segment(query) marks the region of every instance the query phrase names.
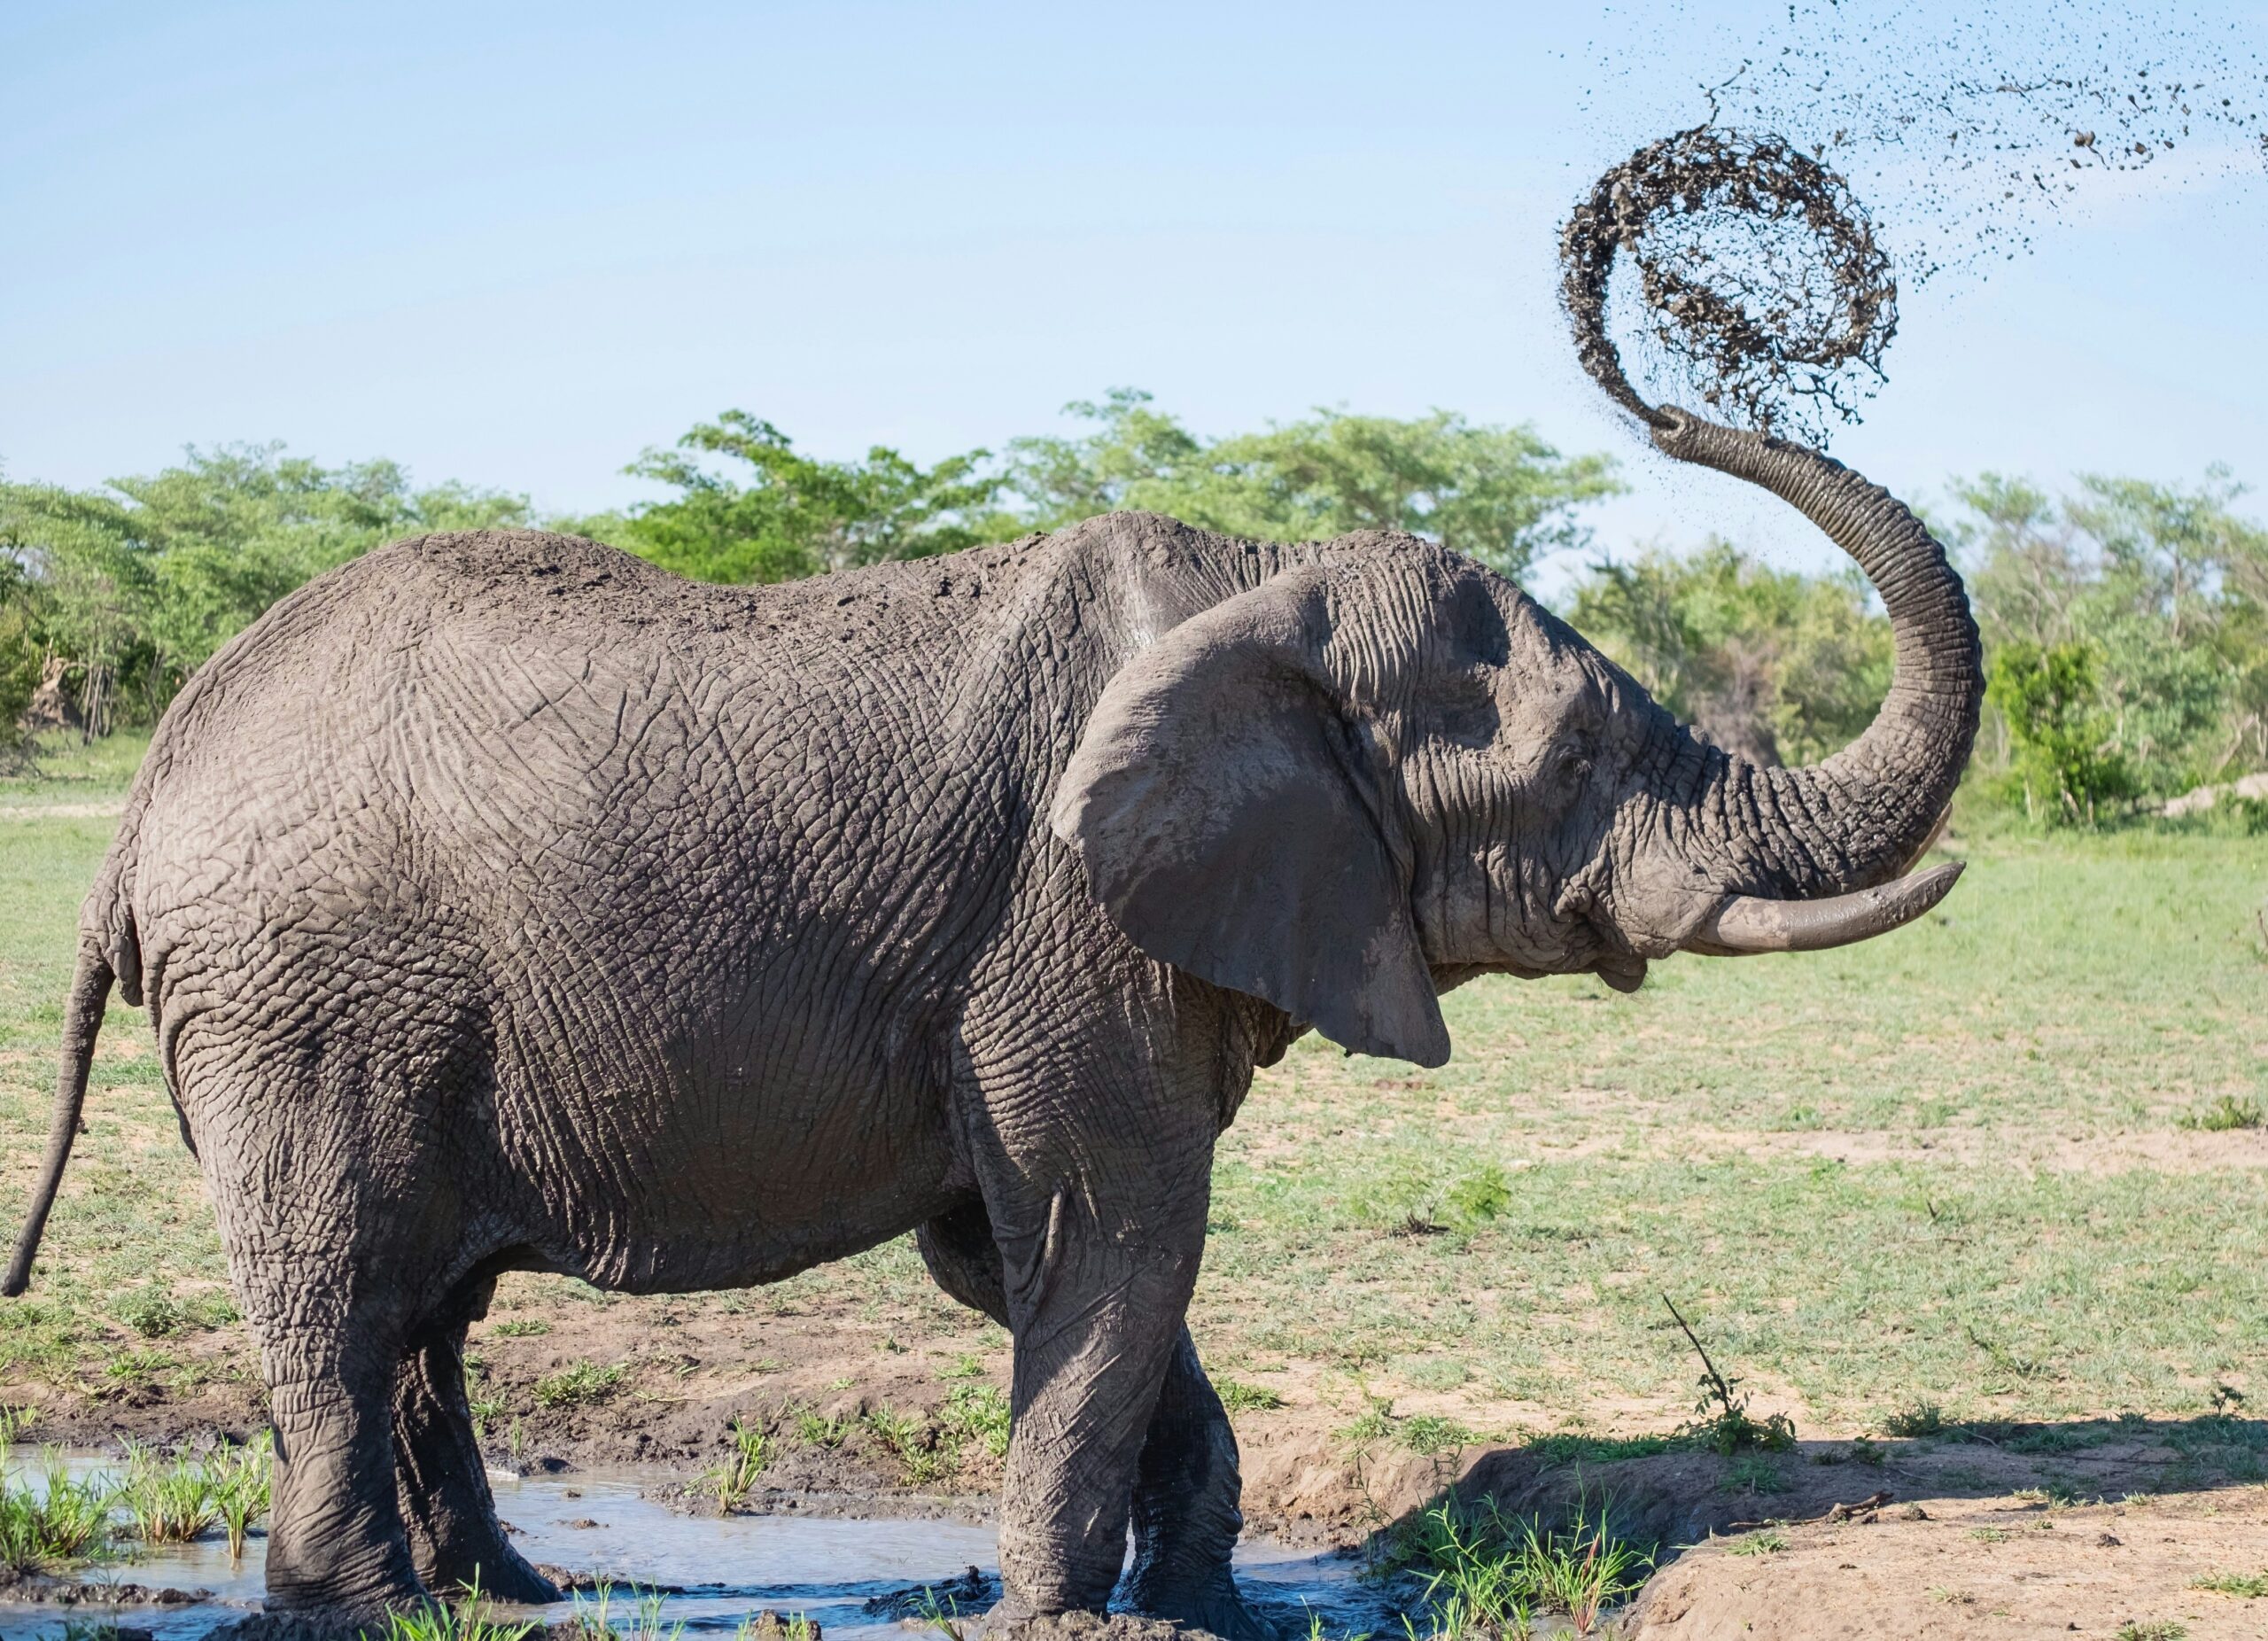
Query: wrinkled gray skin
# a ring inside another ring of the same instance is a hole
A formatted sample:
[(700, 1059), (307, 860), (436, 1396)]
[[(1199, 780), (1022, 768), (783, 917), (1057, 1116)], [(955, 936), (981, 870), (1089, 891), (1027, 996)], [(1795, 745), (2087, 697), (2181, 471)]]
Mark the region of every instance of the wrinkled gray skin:
[(1138, 1551), (1122, 1604), (1239, 1637), (1260, 1634), (1227, 1570), (1239, 1525), (1237, 1446), (1182, 1320), (1202, 1251), (1212, 1150), (1253, 1076), (1311, 1025), (1352, 1050), (1439, 1065), (1450, 1051), (1436, 994), (1475, 974), (1594, 971), (1625, 989), (1668, 953), (1825, 945), (1879, 929), (1942, 892), (1803, 905), (1897, 879), (1931, 836), (1970, 747), (1979, 690), (1974, 628), (1943, 555), (1899, 504), (1824, 458), (1670, 415), (1658, 441), (1789, 497), (1868, 565), (1898, 625), (1897, 684), (1873, 730), (1818, 769), (1752, 768), (1694, 739), (1588, 644), (1495, 573), (1406, 535), (1262, 547), (1131, 514), (1012, 545), (757, 590), (694, 585), (593, 542), (524, 533), (430, 536), (376, 552), (289, 597), (199, 673), (163, 721), (85, 913), (49, 1166), (6, 1290), (20, 1293), (75, 1124), (107, 991), (150, 1008), (167, 1080), (214, 1200), (238, 1301), (261, 1345), (278, 1440), (270, 1602), (361, 1614), (472, 1577), (500, 1598), (553, 1594), (499, 1531), (464, 1398), (462, 1345), (501, 1271), (550, 1270), (633, 1294), (766, 1283), (913, 1229), (940, 1283), (1014, 1334), (1014, 1418), (1000, 1534), (1006, 1619), (1103, 1606), (1117, 1583), (1130, 1518)]

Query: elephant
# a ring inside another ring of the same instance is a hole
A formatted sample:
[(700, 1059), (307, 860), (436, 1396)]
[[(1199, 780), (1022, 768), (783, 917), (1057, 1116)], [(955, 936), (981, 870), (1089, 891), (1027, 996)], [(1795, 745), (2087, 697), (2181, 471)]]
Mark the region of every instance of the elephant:
[(1310, 1030), (1352, 1053), (1441, 1066), (1452, 1047), (1438, 998), (1474, 976), (1590, 973), (1627, 992), (1666, 956), (1815, 950), (1886, 932), (1937, 905), (1959, 867), (1910, 872), (1945, 814), (1975, 737), (1981, 689), (1977, 630), (1946, 552), (1894, 497), (1810, 447), (1664, 411), (1652, 438), (1671, 456), (1735, 474), (1793, 503), (1867, 568), (1895, 627), (1895, 681), (1864, 735), (1814, 767), (1759, 767), (1709, 743), (1506, 578), (1419, 536), (1376, 531), (1297, 544), (1230, 540), (1154, 514), (1119, 513), (1010, 543), (763, 587), (696, 585), (593, 541), (517, 530), (429, 535), (385, 547), (288, 595), (198, 672), (163, 718), (82, 915), (50, 1139), (4, 1292), (22, 1294), (74, 1139), (108, 993), (149, 1011), (166, 1085), (214, 1206), (235, 1295), (260, 1349), (276, 1437), (270, 1607), (368, 1615), (471, 1579), (506, 1599), (556, 1596), (500, 1531), (463, 1391), (463, 1342), (503, 1272), (542, 1270), (633, 1295), (766, 1284), (912, 1231), (939, 1284), (1013, 1335), (1012, 1421), (1000, 1513), (1001, 1623), (1120, 1607), (1242, 1640), (1269, 1634), (1229, 1569), (1240, 1524), (1238, 1445), (1185, 1322), (1204, 1245), (1212, 1152), (1254, 1076)]

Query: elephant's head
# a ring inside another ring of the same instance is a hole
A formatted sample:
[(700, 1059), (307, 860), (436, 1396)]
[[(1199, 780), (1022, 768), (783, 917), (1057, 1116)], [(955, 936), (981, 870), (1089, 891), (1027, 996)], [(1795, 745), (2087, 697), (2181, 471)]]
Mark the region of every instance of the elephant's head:
[(1275, 1005), (1350, 1049), (1438, 1066), (1450, 1051), (1436, 995), (1472, 973), (1595, 972), (1626, 991), (1642, 981), (1648, 960), (1682, 950), (1715, 955), (1824, 948), (1887, 932), (1935, 906), (1959, 867), (1904, 877), (1940, 822), (1973, 743), (1982, 691), (1977, 639), (1959, 579), (1924, 526), (1894, 497), (1815, 451), (1669, 411), (1654, 413), (1654, 440), (1666, 453), (1757, 482), (1798, 507), (1862, 564), (1882, 596), (1895, 630), (1895, 681), (1877, 719), (1860, 739), (1817, 766), (1782, 770), (1744, 762), (1697, 738), (1573, 631), (1491, 571), (1411, 537), (1355, 536), (1170, 628), (1110, 681), (1058, 786), (1052, 828), (1083, 859), (1092, 891), (1129, 938), (1151, 957)]

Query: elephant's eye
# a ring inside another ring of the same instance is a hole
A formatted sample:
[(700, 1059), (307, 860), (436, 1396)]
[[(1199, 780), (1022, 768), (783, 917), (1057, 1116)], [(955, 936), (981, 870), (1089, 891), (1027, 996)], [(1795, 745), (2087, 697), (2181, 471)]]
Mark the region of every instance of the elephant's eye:
[(1555, 773), (1560, 783), (1570, 786), (1578, 785), (1588, 778), (1593, 768), (1592, 760), (1581, 751), (1574, 748), (1565, 748), (1557, 755)]

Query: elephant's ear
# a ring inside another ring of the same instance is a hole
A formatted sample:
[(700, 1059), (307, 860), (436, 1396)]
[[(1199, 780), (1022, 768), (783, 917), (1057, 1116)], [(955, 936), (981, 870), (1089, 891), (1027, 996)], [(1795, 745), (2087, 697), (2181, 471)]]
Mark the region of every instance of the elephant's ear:
[(1053, 831), (1082, 858), (1095, 897), (1133, 944), (1152, 958), (1273, 1004), (1350, 1050), (1437, 1067), (1451, 1048), (1410, 906), (1408, 872), (1384, 828), (1394, 824), (1376, 773), (1322, 664), (1322, 574), (1294, 571), (1187, 620), (1127, 664), (1106, 688), (1060, 783), (1050, 815)]

